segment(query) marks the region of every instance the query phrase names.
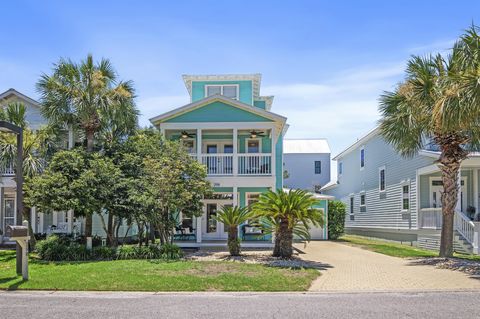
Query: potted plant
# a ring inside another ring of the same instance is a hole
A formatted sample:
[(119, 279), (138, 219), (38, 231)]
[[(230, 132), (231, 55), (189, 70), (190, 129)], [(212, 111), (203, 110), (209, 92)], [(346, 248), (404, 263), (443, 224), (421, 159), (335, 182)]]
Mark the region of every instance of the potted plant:
[(472, 206), (468, 206), (466, 210), (467, 216), (468, 218), (469, 216), (470, 220), (474, 220), (474, 219), (476, 212), (476, 208)]

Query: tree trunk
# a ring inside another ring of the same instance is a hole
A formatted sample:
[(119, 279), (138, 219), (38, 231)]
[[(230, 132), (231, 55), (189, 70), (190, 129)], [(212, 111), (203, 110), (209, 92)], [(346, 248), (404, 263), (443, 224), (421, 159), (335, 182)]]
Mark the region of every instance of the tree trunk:
[(92, 214), (87, 214), (85, 217), (85, 237), (91, 237), (92, 235)]
[(114, 245), (114, 234), (113, 219), (113, 215), (110, 211), (108, 214), (107, 225), (108, 233), (107, 231), (107, 236), (108, 246), (113, 247)]
[(240, 241), (238, 237), (238, 226), (236, 225), (230, 225), (228, 231), (228, 238), (227, 245), (228, 243), (229, 252), (231, 256), (239, 256), (240, 254), (241, 247), (240, 246)]
[(292, 248), (293, 240), (293, 232), (290, 228), (288, 224), (288, 220), (280, 220), (280, 224), (278, 234), (276, 234), (276, 241), (275, 246), (279, 245), (274, 251), (274, 256), (284, 258), (291, 258), (293, 251), (293, 246)]
[(93, 152), (94, 144), (94, 131), (92, 130), (86, 130), (87, 148), (87, 152), (89, 153)]
[(442, 209), (442, 223), (441, 238), (439, 256), (442, 257), (451, 257), (453, 253), (454, 216), (458, 197), (458, 192), (460, 183), (459, 178), (459, 173), (462, 160), (466, 158), (468, 153), (462, 148), (462, 144), (465, 143), (465, 139), (455, 134), (449, 134), (436, 139), (437, 144), (440, 145), (442, 151), (439, 161), (439, 166), (442, 173), (443, 191), (441, 195)]

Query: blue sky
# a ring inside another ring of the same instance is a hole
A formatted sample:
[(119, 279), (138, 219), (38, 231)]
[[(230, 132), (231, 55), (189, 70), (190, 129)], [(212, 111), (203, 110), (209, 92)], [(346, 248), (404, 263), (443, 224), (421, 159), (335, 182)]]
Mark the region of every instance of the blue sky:
[(448, 50), (458, 35), (474, 21), (479, 21), (480, 2), (474, 1), (421, 1), (286, 1), (116, 1), (9, 1), (2, 2), (2, 17), (0, 21), (0, 92), (12, 87), (34, 98), (39, 97), (35, 91), (35, 83), (43, 72), (49, 73), (52, 65), (60, 56), (80, 60), (91, 52), (96, 58), (105, 57), (111, 59), (121, 78), (134, 80), (137, 91), (137, 103), (142, 114), (140, 123), (147, 126), (149, 118), (187, 103), (188, 95), (180, 74), (263, 73), (261, 94), (276, 95), (272, 111), (287, 116), (291, 125), (287, 137), (328, 137), (334, 156), (373, 127), (378, 119), (377, 100), (381, 91), (391, 89), (402, 77), (402, 72), (409, 55)]

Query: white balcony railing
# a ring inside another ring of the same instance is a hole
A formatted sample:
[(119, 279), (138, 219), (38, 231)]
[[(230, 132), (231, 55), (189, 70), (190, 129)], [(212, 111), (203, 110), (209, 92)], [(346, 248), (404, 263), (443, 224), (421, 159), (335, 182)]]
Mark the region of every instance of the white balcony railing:
[(239, 162), (238, 165), (238, 175), (271, 175), (271, 154), (239, 154), (238, 157)]
[[(207, 175), (272, 175), (272, 170), (271, 166), (272, 160), (272, 155), (259, 153), (253, 154), (238, 154), (235, 157), (232, 153), (224, 154), (215, 153), (217, 154), (200, 154), (200, 162), (207, 167)], [(197, 158), (197, 154), (189, 154), (193, 159)], [(235, 167), (234, 162), (235, 158), (237, 158), (236, 172), (234, 171)]]
[(207, 175), (233, 175), (233, 154), (201, 154), (201, 163), (207, 167)]

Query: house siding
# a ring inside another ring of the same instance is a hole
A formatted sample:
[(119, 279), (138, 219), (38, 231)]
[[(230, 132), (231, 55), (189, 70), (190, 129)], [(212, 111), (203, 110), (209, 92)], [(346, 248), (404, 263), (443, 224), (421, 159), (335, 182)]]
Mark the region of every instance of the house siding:
[[(330, 154), (328, 153), (306, 154), (300, 153), (283, 154), (284, 160), (284, 168), (290, 176), (284, 180), (284, 186), (288, 188), (303, 189), (314, 191), (315, 189), (315, 185), (325, 186), (330, 180)], [(314, 164), (316, 160), (321, 162), (321, 174), (315, 174), (315, 168)]]
[[(433, 159), (418, 155), (411, 158), (405, 158), (400, 155), (377, 134), (364, 144), (357, 147), (336, 161), (343, 163), (343, 172), (338, 178), (339, 183), (337, 187), (326, 191), (327, 194), (332, 195), (344, 202), (347, 206), (346, 227), (408, 229), (417, 228), (417, 192), (416, 169), (433, 164)], [(401, 211), (402, 187), (406, 182), (410, 187), (410, 208), (408, 213)], [(385, 166), (385, 182), (386, 190), (382, 194), (379, 190), (379, 168)], [(366, 211), (360, 213), (360, 195), (363, 191), (366, 198)], [(363, 147), (365, 151), (365, 165), (363, 169), (360, 168), (360, 151)], [(353, 195), (354, 201), (353, 214), (355, 219), (350, 221), (350, 199)]]

